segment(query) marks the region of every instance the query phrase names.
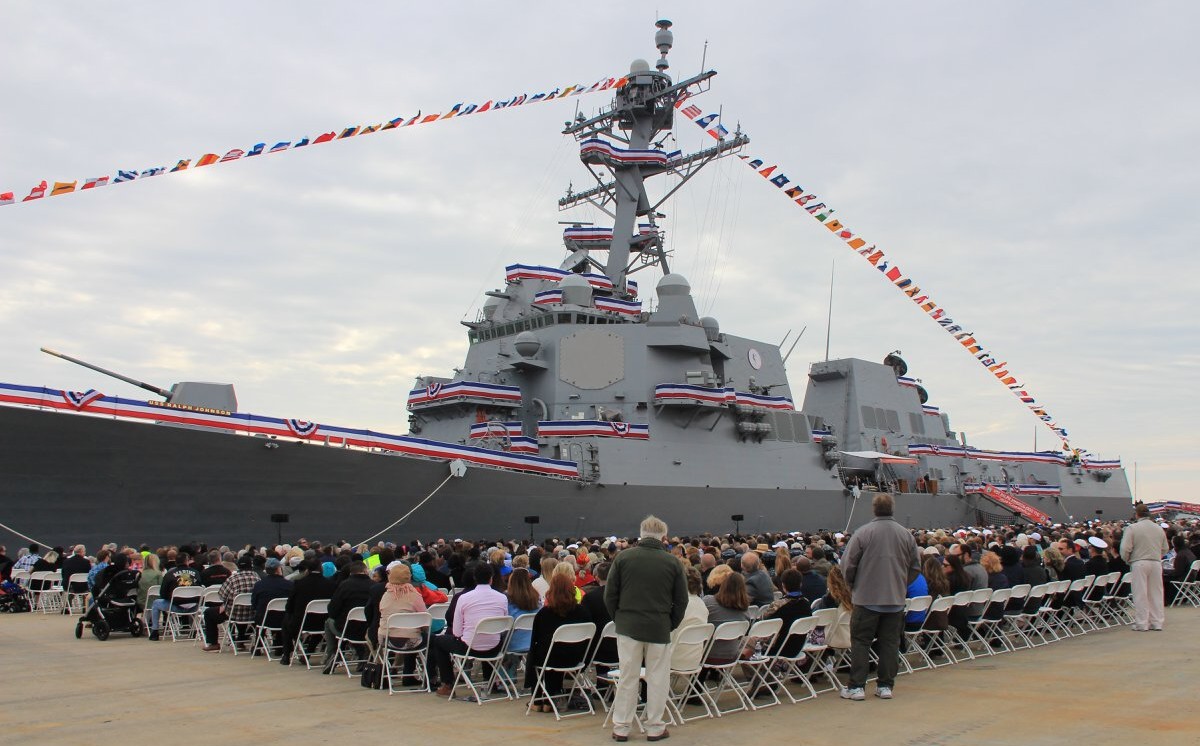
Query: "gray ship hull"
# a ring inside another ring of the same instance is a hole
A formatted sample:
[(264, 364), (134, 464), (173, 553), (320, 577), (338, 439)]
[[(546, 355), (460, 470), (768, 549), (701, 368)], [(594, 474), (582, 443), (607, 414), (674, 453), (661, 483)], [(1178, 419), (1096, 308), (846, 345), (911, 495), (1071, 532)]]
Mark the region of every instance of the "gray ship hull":
[[(153, 545), (199, 541), (213, 545), (274, 544), (278, 533), (271, 514), (288, 513), (282, 537), (357, 541), (370, 537), (417, 505), (449, 476), (446, 462), (284, 441), (267, 442), (254, 437), (0, 406), (0, 502), (6, 526), (49, 544), (116, 542)], [(452, 479), (408, 519), (380, 538), (391, 541), (528, 537), (527, 516), (539, 516), (534, 538), (633, 534), (645, 513), (661, 515), (678, 534), (733, 531), (732, 514), (743, 514), (742, 532), (830, 529), (836, 531), (870, 520), (869, 492), (856, 503), (835, 481), (833, 489), (755, 489), (593, 484), (485, 468), (469, 468), (464, 477)], [(950, 526), (976, 522), (977, 496), (902, 494), (898, 501), (897, 518), (911, 527)], [(1073, 497), (1074, 510), (1117, 510), (1127, 499)], [(1054, 505), (1039, 505), (1059, 521), (1067, 516)]]

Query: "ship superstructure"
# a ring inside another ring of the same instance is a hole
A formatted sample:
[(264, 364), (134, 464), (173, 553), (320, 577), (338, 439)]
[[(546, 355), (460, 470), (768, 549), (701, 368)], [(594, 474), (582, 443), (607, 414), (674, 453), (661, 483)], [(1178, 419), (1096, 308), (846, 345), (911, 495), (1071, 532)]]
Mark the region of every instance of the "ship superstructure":
[(488, 292), (478, 317), (466, 323), (469, 345), (465, 361), (451, 376), (422, 376), (408, 396), (410, 433), (402, 435), (237, 412), (231, 386), (224, 408), (158, 389), (168, 402), (142, 402), (89, 392), (0, 384), (1, 522), (50, 541), (257, 542), (276, 533), (268, 519), (286, 517), (290, 534), (352, 540), (374, 538), (392, 521), (386, 539), (520, 536), (533, 523), (546, 535), (628, 535), (648, 511), (664, 516), (674, 531), (845, 529), (870, 520), (869, 506), (858, 505), (874, 488), (897, 492), (897, 518), (914, 527), (1022, 520), (1048, 522), (1127, 513), (1130, 493), (1120, 464), (1061, 452), (996, 452), (970, 448), (894, 352), (881, 363), (849, 358), (812, 364), (800, 410), (790, 389), (780, 345), (724, 331), (716, 319), (699, 315), (688, 281), (668, 266), (675, 247), (662, 227), (667, 201), (709, 163), (735, 154), (750, 141), (742, 131), (716, 136), (716, 144), (694, 153), (671, 152), (665, 146), (679, 107), (709, 88), (712, 70), (676, 82), (667, 74), (672, 24), (660, 20), (654, 42), (660, 56), (654, 65), (636, 59), (604, 111), (566, 124), (596, 185), (561, 198), (560, 210), (588, 204), (612, 223), (569, 222), (563, 232), (565, 256), (555, 264), (518, 263), (507, 266), (503, 286)]

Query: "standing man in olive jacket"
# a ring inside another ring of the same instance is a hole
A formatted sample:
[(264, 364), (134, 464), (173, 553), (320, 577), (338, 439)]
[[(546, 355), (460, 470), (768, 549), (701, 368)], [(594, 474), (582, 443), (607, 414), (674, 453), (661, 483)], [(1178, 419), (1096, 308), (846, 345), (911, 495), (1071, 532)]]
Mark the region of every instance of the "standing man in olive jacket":
[(644, 664), (646, 687), (645, 728), (648, 741), (655, 742), (669, 737), (663, 718), (669, 689), (671, 633), (682, 621), (688, 600), (687, 585), (682, 563), (667, 551), (663, 542), (667, 534), (667, 524), (653, 516), (648, 516), (640, 525), (640, 540), (636, 545), (618, 553), (613, 562), (604, 591), (605, 604), (616, 625), (618, 657), (623, 674), (618, 682), (613, 709), (613, 741), (624, 742), (628, 740), (637, 707), (639, 672)]

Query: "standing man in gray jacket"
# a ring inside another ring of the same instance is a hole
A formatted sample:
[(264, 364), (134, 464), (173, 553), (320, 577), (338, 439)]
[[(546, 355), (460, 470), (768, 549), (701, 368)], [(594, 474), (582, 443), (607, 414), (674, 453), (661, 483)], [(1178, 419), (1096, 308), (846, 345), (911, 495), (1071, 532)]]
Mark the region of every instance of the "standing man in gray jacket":
[(889, 493), (880, 493), (873, 500), (874, 520), (854, 533), (845, 551), (841, 565), (844, 576), (852, 591), (851, 644), (851, 672), (848, 686), (842, 689), (840, 697), (861, 702), (865, 697), (865, 686), (869, 671), (869, 655), (872, 644), (877, 638), (879, 659), (876, 697), (890, 700), (899, 664), (899, 645), (904, 623), (903, 612), (908, 584), (915, 579), (920, 570), (918, 549), (912, 534), (893, 519), (894, 499)]
[(1142, 501), (1135, 504), (1137, 521), (1125, 529), (1120, 546), (1120, 556), (1130, 565), (1131, 589), (1134, 607), (1134, 631), (1162, 631), (1165, 617), (1162, 559), (1170, 550), (1163, 529), (1151, 519), (1148, 507)]
[(687, 585), (682, 563), (666, 550), (664, 542), (668, 529), (664, 521), (649, 515), (640, 525), (640, 539), (636, 545), (621, 551), (614, 558), (604, 591), (604, 602), (616, 626), (618, 658), (622, 674), (618, 681), (613, 707), (613, 740), (620, 742), (628, 741), (637, 706), (640, 669), (645, 668), (646, 698), (644, 725), (648, 741), (655, 742), (670, 737), (663, 719), (670, 682), (670, 651), (671, 633), (682, 621), (688, 602)]

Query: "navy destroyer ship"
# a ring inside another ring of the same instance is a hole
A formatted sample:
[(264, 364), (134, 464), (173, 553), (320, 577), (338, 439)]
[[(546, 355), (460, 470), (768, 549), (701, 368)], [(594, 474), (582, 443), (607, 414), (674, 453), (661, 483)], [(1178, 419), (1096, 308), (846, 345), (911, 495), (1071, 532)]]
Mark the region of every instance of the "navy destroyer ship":
[[(468, 353), (453, 376), (423, 376), (408, 396), (409, 434), (402, 435), (239, 412), (232, 385), (187, 382), (163, 389), (69, 358), (163, 397), (149, 401), (87, 391), (0, 383), (0, 524), (47, 542), (265, 543), (282, 534), (338, 540), (628, 535), (649, 511), (664, 517), (675, 532), (851, 529), (870, 519), (871, 490), (897, 493), (897, 518), (911, 527), (1015, 522), (1042, 523), (1126, 516), (1131, 494), (1122, 466), (1061, 451), (1007, 452), (972, 449), (928, 397), (897, 352), (876, 363), (852, 358), (812, 364), (800, 408), (788, 383), (782, 346), (725, 331), (716, 318), (700, 316), (687, 279), (671, 271), (668, 238), (660, 227), (668, 199), (706, 165), (741, 151), (750, 139), (738, 130), (697, 153), (667, 152), (664, 146), (682, 99), (706, 91), (715, 71), (675, 81), (667, 74), (672, 24), (662, 20), (655, 35), (656, 63), (636, 59), (610, 105), (594, 117), (579, 115), (566, 126), (597, 186), (559, 199), (560, 210), (587, 204), (611, 218), (611, 225), (569, 224), (563, 235), (565, 255), (554, 265), (514, 263), (467, 327)], [(667, 175), (675, 177), (657, 198), (646, 186)], [(653, 287), (639, 286), (637, 277), (659, 277)]]

